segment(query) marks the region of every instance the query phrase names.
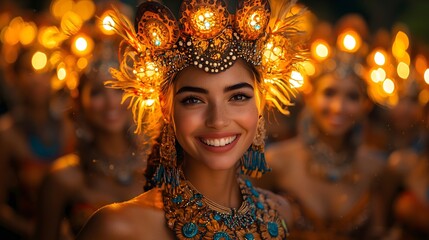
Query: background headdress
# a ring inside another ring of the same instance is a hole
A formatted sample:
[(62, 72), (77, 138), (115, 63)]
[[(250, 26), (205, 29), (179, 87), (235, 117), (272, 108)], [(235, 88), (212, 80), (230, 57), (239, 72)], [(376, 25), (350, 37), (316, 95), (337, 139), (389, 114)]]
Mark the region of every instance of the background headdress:
[[(313, 80), (319, 79), (326, 74), (334, 74), (338, 80), (344, 79), (349, 77), (361, 80), (362, 85), (366, 85), (363, 76), (363, 71), (368, 47), (367, 42), (367, 38), (368, 32), (366, 24), (361, 16), (354, 14), (348, 14), (341, 19), (334, 26), (325, 22), (318, 23), (313, 34), (310, 42), (311, 56), (310, 60), (304, 64), (306, 73), (309, 78)], [(304, 88), (304, 91), (308, 90)]]
[(429, 100), (429, 74), (426, 73), (428, 68), (427, 59), (424, 52), (416, 46), (412, 46), (412, 40), (408, 31), (405, 25), (397, 25), (392, 31), (382, 30), (377, 32), (373, 46), (366, 60), (367, 66), (365, 76), (370, 87), (369, 95), (376, 103), (389, 108), (396, 106), (400, 99), (404, 97), (409, 97), (418, 101), (421, 105), (425, 105)]

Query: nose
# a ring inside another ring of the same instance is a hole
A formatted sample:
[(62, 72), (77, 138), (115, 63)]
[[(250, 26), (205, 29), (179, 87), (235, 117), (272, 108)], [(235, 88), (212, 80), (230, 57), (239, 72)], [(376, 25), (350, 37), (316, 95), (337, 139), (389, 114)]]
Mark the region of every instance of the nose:
[(230, 123), (230, 119), (226, 110), (225, 106), (222, 106), (222, 104), (216, 103), (215, 104), (211, 104), (208, 108), (206, 115), (206, 126), (210, 128), (219, 129), (221, 129), (225, 127)]
[(120, 92), (117, 91), (113, 89), (106, 89), (106, 94), (105, 96), (107, 104), (109, 107), (113, 107), (114, 108), (121, 104), (121, 96)]
[(344, 98), (338, 97), (334, 99), (333, 100), (331, 104), (331, 108), (332, 112), (337, 113), (342, 112), (344, 110), (345, 104), (345, 100), (343, 99)]

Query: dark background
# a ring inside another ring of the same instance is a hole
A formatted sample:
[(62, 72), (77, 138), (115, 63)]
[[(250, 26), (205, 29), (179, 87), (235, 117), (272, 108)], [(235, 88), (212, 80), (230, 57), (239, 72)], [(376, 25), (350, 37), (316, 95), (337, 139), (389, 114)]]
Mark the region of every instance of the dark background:
[(409, 27), (412, 37), (424, 42), (429, 43), (429, 23), (428, 19), (429, 13), (429, 1), (425, 0), (298, 0), (302, 3), (318, 16), (319, 19), (334, 22), (342, 16), (348, 13), (358, 13), (366, 19), (371, 32), (373, 33), (381, 28), (391, 30), (394, 25), (398, 23), (404, 23)]
[[(429, 9), (429, 0), (297, 0), (306, 6), (321, 20), (327, 21), (334, 23), (342, 16), (349, 13), (357, 13), (364, 17), (368, 24), (371, 34), (382, 28), (390, 31), (395, 24), (400, 23), (405, 23), (409, 28), (411, 40), (420, 42), (429, 45), (429, 25), (428, 21)], [(51, 0), (13, 0), (13, 1), (19, 8), (32, 11), (36, 13), (48, 9)], [(132, 7), (137, 6), (141, 0), (121, 0), (119, 1)], [(179, 6), (179, 0), (164, 0), (169, 6)], [(7, 2), (11, 2), (12, 0), (1, 0), (0, 7), (1, 8), (7, 5)], [(94, 0), (99, 4), (107, 2), (102, 0)]]

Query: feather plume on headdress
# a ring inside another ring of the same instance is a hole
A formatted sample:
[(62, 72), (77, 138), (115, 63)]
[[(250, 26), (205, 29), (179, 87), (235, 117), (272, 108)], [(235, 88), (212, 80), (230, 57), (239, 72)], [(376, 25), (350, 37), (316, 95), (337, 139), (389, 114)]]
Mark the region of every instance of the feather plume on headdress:
[(302, 8), (295, 14), (292, 13), (292, 9), (296, 4), (296, 0), (287, 1), (281, 0), (269, 0), (271, 11), (270, 20), (267, 27), (267, 38), (265, 41), (265, 51), (263, 54), (267, 61), (262, 63), (262, 69), (263, 77), (267, 86), (266, 97), (267, 103), (272, 105), (284, 114), (289, 114), (288, 106), (292, 105), (291, 100), (297, 90), (291, 87), (289, 81), (291, 72), (299, 67), (295, 63), (304, 61), (305, 55), (301, 31), (296, 26), (300, 23), (300, 19), (307, 9)]
[[(156, 80), (148, 81), (138, 81), (142, 77), (146, 77), (150, 80), (150, 76), (139, 76), (136, 70), (139, 63), (146, 63), (145, 66), (140, 66), (140, 68), (150, 68), (144, 58), (143, 53), (149, 49), (137, 39), (137, 34), (132, 23), (115, 8), (113, 8), (115, 14), (111, 16), (115, 24), (108, 23), (123, 39), (120, 45), (118, 54), (120, 65), (119, 69), (110, 68), (110, 72), (115, 80), (106, 81), (106, 85), (116, 89), (121, 89), (124, 91), (122, 99), (122, 103), (130, 99), (128, 108), (132, 109), (134, 121), (136, 125), (135, 133), (139, 133), (145, 128), (145, 135), (149, 141), (153, 143), (158, 134), (161, 125), (159, 117), (162, 115), (159, 100), (160, 86)], [(148, 75), (150, 71), (140, 71), (140, 74), (144, 74)], [(153, 69), (153, 74), (157, 74), (155, 69)]]

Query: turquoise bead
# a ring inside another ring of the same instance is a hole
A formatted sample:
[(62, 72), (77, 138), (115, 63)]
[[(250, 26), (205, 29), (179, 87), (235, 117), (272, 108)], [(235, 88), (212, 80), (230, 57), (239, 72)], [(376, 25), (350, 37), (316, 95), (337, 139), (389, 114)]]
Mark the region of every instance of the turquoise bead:
[(187, 238), (192, 238), (197, 235), (198, 231), (198, 226), (194, 223), (190, 222), (183, 225), (182, 230), (183, 235)]
[(270, 236), (275, 237), (279, 236), (278, 235), (278, 227), (277, 223), (273, 222), (268, 222), (267, 225), (268, 231), (270, 235)]
[(229, 240), (231, 239), (229, 235), (225, 232), (221, 231), (223, 232), (218, 232), (214, 234), (213, 239), (216, 240), (220, 240), (222, 239)]

